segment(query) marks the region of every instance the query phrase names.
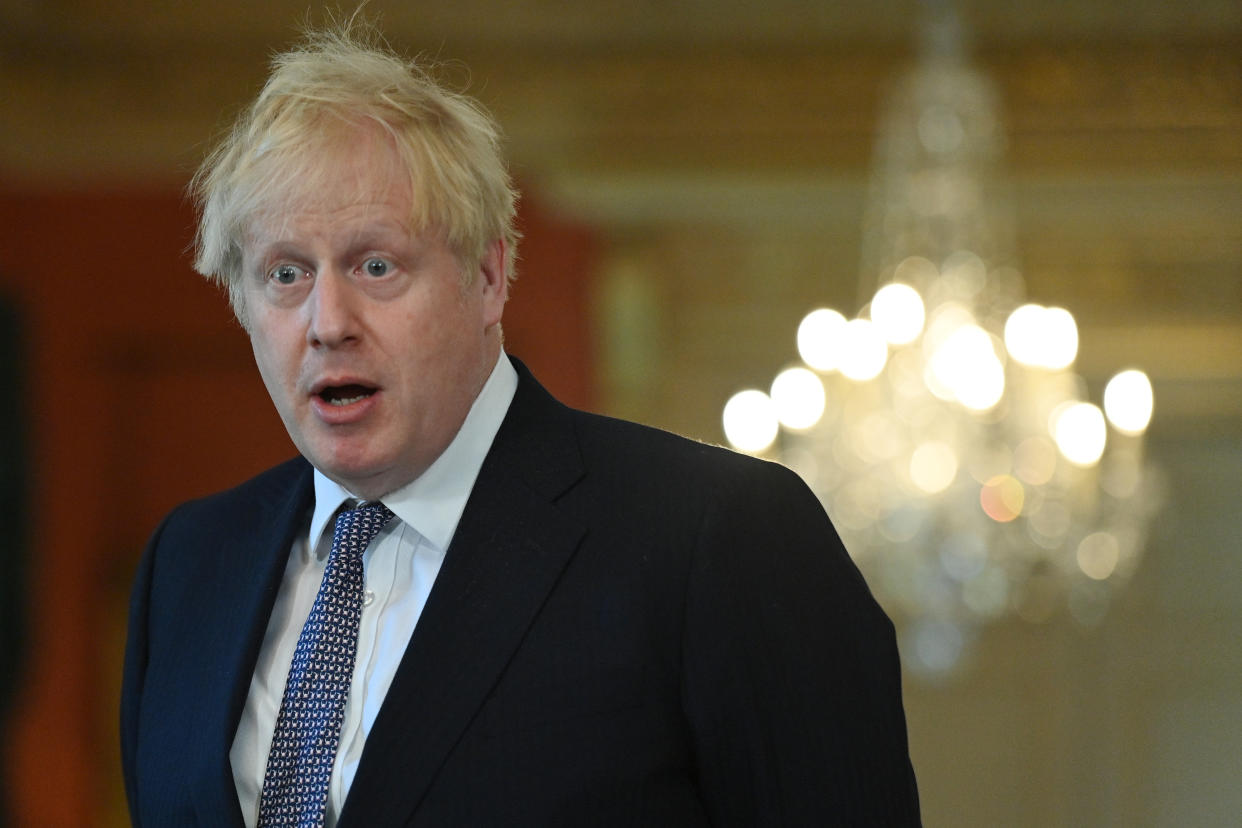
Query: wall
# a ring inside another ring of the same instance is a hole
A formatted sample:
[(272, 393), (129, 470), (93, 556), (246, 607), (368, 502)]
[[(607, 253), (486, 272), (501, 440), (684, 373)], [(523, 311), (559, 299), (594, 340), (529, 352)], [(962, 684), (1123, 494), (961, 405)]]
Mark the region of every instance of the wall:
[[(6, 749), (6, 779), (19, 825), (76, 826), (125, 823), (115, 723), (129, 579), (146, 539), (164, 513), (178, 502), (228, 487), (294, 453), (253, 366), (247, 338), (232, 318), (222, 295), (190, 270), (185, 250), (192, 236), (193, 216), (177, 189), (50, 191), (11, 187), (0, 192), (0, 288), (14, 303), (25, 333), (27, 388), (21, 401), (30, 429), (28, 492), (30, 511), (28, 655), (11, 742)], [(589, 230), (543, 213), (529, 199), (520, 220), (529, 243), (523, 248), (523, 272), (507, 315), (507, 348), (524, 358), (550, 389), (575, 405), (590, 406), (593, 396), (591, 349), (584, 323), (594, 246)]]

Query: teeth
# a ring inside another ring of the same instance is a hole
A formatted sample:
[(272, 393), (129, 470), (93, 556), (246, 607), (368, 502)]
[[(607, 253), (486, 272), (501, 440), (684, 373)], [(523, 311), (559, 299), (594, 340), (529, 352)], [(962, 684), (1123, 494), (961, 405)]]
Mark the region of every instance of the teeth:
[(353, 397), (345, 398), (336, 398), (328, 400), (329, 404), (335, 406), (346, 406), (364, 399), (367, 395), (364, 394)]

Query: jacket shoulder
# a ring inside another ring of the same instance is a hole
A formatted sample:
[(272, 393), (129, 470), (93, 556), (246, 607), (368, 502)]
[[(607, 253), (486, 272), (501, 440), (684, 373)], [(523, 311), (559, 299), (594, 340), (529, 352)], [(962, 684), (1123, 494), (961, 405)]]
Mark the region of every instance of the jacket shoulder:
[(711, 490), (718, 496), (729, 497), (730, 492), (741, 494), (759, 489), (789, 492), (802, 491), (814, 501), (809, 489), (799, 476), (781, 464), (737, 452), (722, 446), (685, 437), (658, 428), (587, 412), (575, 411), (574, 416), (578, 439), (588, 466), (594, 468), (613, 468), (619, 474), (645, 480), (659, 489), (678, 488), (686, 496), (695, 491)]
[(300, 456), (271, 468), (229, 489), (184, 502), (178, 506), (165, 518), (163, 529), (179, 526), (209, 524), (224, 529), (231, 525), (245, 526), (251, 523), (251, 518), (260, 519), (270, 514), (274, 505), (286, 503), (303, 486), (310, 492), (311, 466)]
[(656, 454), (682, 459), (686, 462), (754, 469), (762, 467), (783, 468), (778, 464), (738, 452), (720, 445), (687, 437), (655, 427), (608, 416), (573, 409), (578, 435), (585, 444), (611, 448), (625, 452), (637, 451), (644, 455)]

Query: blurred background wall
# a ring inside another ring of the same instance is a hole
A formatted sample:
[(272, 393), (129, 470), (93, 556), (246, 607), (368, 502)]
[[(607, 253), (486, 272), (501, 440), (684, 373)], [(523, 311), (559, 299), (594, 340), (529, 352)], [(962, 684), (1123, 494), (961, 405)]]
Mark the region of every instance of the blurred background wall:
[[(1156, 413), (1147, 442), (1169, 485), (1139, 570), (1099, 625), (1085, 630), (1061, 612), (1040, 625), (1009, 619), (987, 629), (959, 671), (935, 684), (907, 677), (905, 702), (928, 826), (1233, 825), (1242, 808), (1242, 527), (1235, 502), (1242, 471), (1242, 6), (1235, 0), (963, 1), (975, 62), (997, 82), (1003, 101), (1019, 254), (1031, 299), (1072, 309), (1081, 328), (1079, 370), (1094, 389), (1117, 368), (1141, 365), (1155, 382)], [(6, 1), (0, 4), (0, 289), (4, 376), (15, 404), (0, 441), (6, 513), (0, 703), (9, 703), (0, 825), (125, 825), (114, 725), (128, 579), (148, 533), (174, 503), (229, 485), (292, 452), (251, 365), (248, 345), (219, 296), (190, 271), (185, 253), (194, 219), (180, 192), (207, 143), (261, 84), (268, 54), (295, 39), (306, 2)], [(915, 0), (628, 3), (374, 1), (368, 6), (399, 49), (443, 62), (441, 74), (488, 104), (507, 131), (513, 171), (524, 187), (522, 273), (505, 319), (509, 346), (569, 402), (721, 442), (720, 407), (736, 388), (763, 383), (794, 354), (792, 334), (806, 310), (824, 304), (857, 311), (862, 218), (880, 100), (892, 78), (913, 58)]]

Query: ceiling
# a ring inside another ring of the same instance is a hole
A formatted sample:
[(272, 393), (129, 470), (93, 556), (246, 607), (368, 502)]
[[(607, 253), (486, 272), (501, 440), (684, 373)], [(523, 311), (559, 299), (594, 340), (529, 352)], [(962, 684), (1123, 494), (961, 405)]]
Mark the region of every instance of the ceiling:
[[(445, 62), (444, 73), (493, 106), (509, 134), (516, 163), (538, 173), (723, 171), (802, 176), (809, 170), (829, 175), (864, 168), (869, 156), (876, 102), (884, 83), (910, 55), (921, 7), (915, 0), (832, 3), (774, 0), (762, 4), (737, 0), (614, 3), (585, 2), (438, 0), (431, 2), (373, 2), (364, 7), (400, 50)], [(306, 1), (204, 3), (172, 0), (4, 0), (0, 5), (0, 78), (4, 85), (0, 170), (8, 176), (95, 178), (183, 174), (199, 155), (202, 143), (261, 82), (267, 56), (295, 38), (301, 23), (326, 17), (308, 13)], [(1242, 114), (1242, 5), (1234, 0), (1203, 0), (1176, 5), (1150, 0), (1062, 0), (1033, 4), (1011, 0), (961, 2), (979, 60), (997, 75), (1009, 107), (1015, 167), (1068, 167), (1098, 162), (1156, 167), (1170, 162), (1165, 132), (1179, 131), (1180, 166), (1242, 165), (1242, 141), (1235, 140)]]
[[(364, 4), (364, 14), (380, 20), (386, 30), (406, 40), (525, 44), (529, 47), (668, 45), (679, 48), (719, 42), (903, 42), (908, 36), (911, 19), (924, 9), (955, 4), (981, 42), (1002, 43), (1034, 39), (1053, 40), (1195, 39), (1237, 36), (1242, 29), (1242, 10), (1234, 0), (1195, 0), (1174, 6), (1159, 0), (1050, 0), (1037, 4), (1015, 0), (968, 0), (959, 3), (875, 0), (865, 3), (820, 3), (797, 0), (636, 0), (627, 4), (541, 0), (476, 0), (408, 2), (375, 1)], [(310, 5), (300, 0), (271, 0), (262, 4), (228, 0), (208, 4), (185, 0), (6, 0), (2, 8), (11, 38), (48, 37), (63, 43), (106, 44), (117, 50), (175, 46), (200, 48), (207, 44), (271, 43), (286, 37), (311, 9), (336, 8), (342, 4)]]
[[(846, 3), (732, 0), (630, 3), (466, 0), (398, 3), (374, 1), (366, 6), (398, 49), (440, 62), (440, 73), (492, 107), (507, 134), (513, 167), (528, 193), (600, 228), (618, 255), (670, 261), (696, 244), (754, 262), (766, 251), (794, 248), (840, 259), (852, 271), (880, 100), (890, 80), (910, 61), (921, 5), (910, 0)], [(997, 82), (1005, 108), (1009, 165), (1031, 291), (1074, 307), (1100, 370), (1119, 361), (1144, 363), (1186, 406), (1183, 419), (1242, 420), (1242, 259), (1242, 3), (1232, 0), (1186, 2), (1085, 0), (973, 0), (960, 4), (978, 62)], [(269, 54), (295, 39), (307, 2), (158, 2), (154, 0), (0, 0), (0, 184), (11, 187), (170, 187), (183, 183), (210, 139), (261, 84)], [(722, 370), (717, 347), (736, 347), (722, 308), (677, 371), (717, 368), (702, 398), (723, 397), (739, 371), (768, 375), (787, 348), (759, 335)], [(812, 275), (788, 290), (742, 296), (760, 331), (784, 332), (823, 279)], [(737, 270), (751, 284), (775, 284), (767, 261)], [(707, 274), (685, 279), (687, 296), (702, 297), (715, 288)]]

